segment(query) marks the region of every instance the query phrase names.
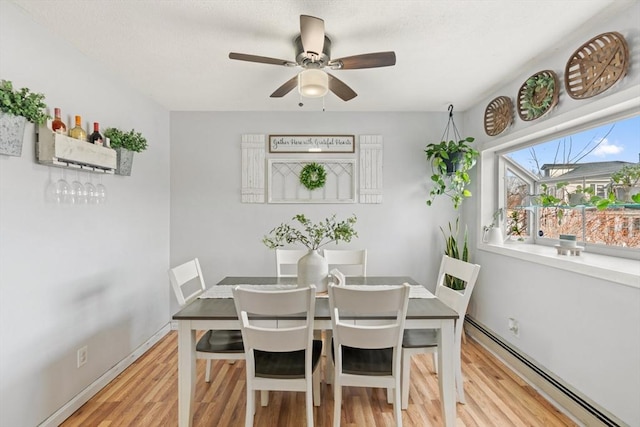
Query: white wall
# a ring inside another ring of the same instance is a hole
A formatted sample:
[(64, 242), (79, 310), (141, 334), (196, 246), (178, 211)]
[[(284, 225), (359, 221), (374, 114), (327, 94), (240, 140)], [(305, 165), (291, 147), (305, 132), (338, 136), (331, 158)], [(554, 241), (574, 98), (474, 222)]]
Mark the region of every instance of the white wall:
[[(133, 91), (66, 43), (38, 27), (13, 3), (0, 0), (0, 78), (10, 80), (17, 86), (44, 93), (48, 107), (61, 107), (64, 116), (81, 114), (85, 123), (99, 121), (103, 127), (114, 126), (141, 131), (149, 140), (149, 150), (135, 156), (132, 177), (105, 176), (102, 181), (108, 191), (108, 202), (103, 206), (61, 206), (45, 203), (44, 190), (48, 180), (61, 178), (62, 170), (41, 165), (35, 162), (33, 125), (26, 129), (22, 157), (0, 157), (0, 426), (31, 427), (39, 424), (153, 335), (169, 321), (169, 289), (166, 273), (169, 263), (169, 115), (166, 110)], [(88, 364), (76, 369), (76, 349), (88, 344)], [(75, 178), (75, 173), (67, 173), (67, 178)]]
[[(630, 425), (640, 426), (640, 289), (567, 271), (478, 249), (475, 255), (482, 268), (470, 307), (471, 316), (597, 403)], [(585, 27), (570, 40), (565, 40), (547, 57), (535, 59), (510, 82), (490, 93), (465, 115), (465, 125), (483, 147), (494, 147), (498, 142), (506, 144), (532, 133), (542, 133), (564, 126), (570, 121), (640, 97), (640, 3), (635, 2), (631, 8), (615, 17)], [(565, 66), (570, 55), (584, 42), (605, 31), (617, 31), (623, 34), (629, 44), (632, 60), (627, 77), (605, 93), (588, 100), (575, 101), (567, 95), (562, 85), (559, 105), (544, 118), (531, 122), (523, 122), (516, 115), (514, 125), (501, 136), (493, 138), (486, 136), (483, 127), (484, 108), (495, 96), (506, 95), (515, 100), (520, 85), (533, 73), (546, 69), (554, 69), (563, 83)], [(493, 186), (480, 186), (477, 179), (473, 188), (478, 197), (464, 208), (464, 217), (473, 229), (472, 238), (479, 235), (482, 225), (490, 223), (491, 213), (495, 210)], [(486, 155), (483, 160), (483, 179), (493, 180), (492, 155)], [(508, 330), (506, 321), (510, 316), (520, 321), (520, 337), (514, 337)], [(637, 270), (640, 280), (640, 266)]]
[[(341, 243), (339, 247), (368, 248), (368, 275), (409, 275), (426, 284), (433, 278), (444, 246), (438, 225), (444, 225), (455, 216), (448, 201), (439, 201), (432, 207), (426, 207), (430, 172), (423, 153), (425, 143), (440, 137), (447, 120), (447, 114), (403, 113), (205, 113), (171, 112), (171, 264), (175, 265), (193, 257), (199, 257), (207, 283), (213, 285), (226, 275), (275, 275), (275, 253), (262, 244), (261, 239), (274, 227), (300, 213), (307, 214), (312, 220), (320, 220), (336, 212), (341, 219), (355, 212), (358, 218), (356, 229), (360, 237), (347, 244)], [(382, 204), (245, 204), (240, 202), (241, 178), (241, 134), (271, 134), (269, 133), (382, 135), (384, 139), (384, 192)], [(172, 297), (172, 311), (177, 311), (177, 304)]]

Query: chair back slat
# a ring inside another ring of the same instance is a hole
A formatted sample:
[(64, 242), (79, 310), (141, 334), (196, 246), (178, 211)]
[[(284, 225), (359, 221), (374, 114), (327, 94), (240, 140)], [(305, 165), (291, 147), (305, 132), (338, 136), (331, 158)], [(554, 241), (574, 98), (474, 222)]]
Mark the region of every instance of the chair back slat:
[(179, 304), (182, 306), (192, 301), (206, 289), (206, 286), (202, 274), (198, 258), (197, 258), (170, 269), (168, 273), (171, 285)]
[[(452, 258), (444, 255), (439, 269), (436, 291), (436, 296), (447, 305), (456, 311), (461, 316), (465, 316), (469, 301), (476, 283), (480, 269), (479, 265)], [(447, 275), (461, 280), (465, 282), (465, 290), (455, 290), (445, 286), (445, 278)]]
[[(260, 290), (238, 286), (233, 289), (234, 302), (240, 319), (245, 349), (251, 350), (274, 351), (278, 352), (300, 350), (308, 348), (313, 338), (313, 320), (315, 312), (315, 289), (313, 285), (309, 287), (286, 290)], [(277, 316), (296, 315), (302, 313), (304, 318), (302, 326), (286, 327), (278, 327), (275, 320), (267, 325), (264, 321), (264, 316)]]
[(340, 267), (340, 270), (347, 276), (356, 277), (354, 276), (366, 277), (367, 255), (367, 250), (337, 250), (323, 249), (323, 255), (327, 261), (329, 268)]
[(367, 327), (363, 326), (356, 327), (353, 325), (338, 323), (337, 326), (340, 343), (345, 346), (370, 349), (375, 348), (388, 348), (397, 345), (398, 339), (398, 335), (402, 335), (399, 323), (389, 324), (390, 325), (371, 326)]
[[(398, 292), (398, 286), (361, 286), (353, 287), (345, 286), (334, 287), (333, 291), (335, 299), (340, 300), (340, 310), (346, 313), (351, 313), (355, 315), (376, 314), (381, 314), (386, 312), (395, 314), (402, 305), (404, 298), (403, 292)], [(410, 285), (406, 284), (407, 288)]]
[(308, 253), (308, 250), (286, 249), (279, 248), (275, 250), (276, 254), (276, 273), (277, 277), (297, 277), (297, 264), (300, 258)]

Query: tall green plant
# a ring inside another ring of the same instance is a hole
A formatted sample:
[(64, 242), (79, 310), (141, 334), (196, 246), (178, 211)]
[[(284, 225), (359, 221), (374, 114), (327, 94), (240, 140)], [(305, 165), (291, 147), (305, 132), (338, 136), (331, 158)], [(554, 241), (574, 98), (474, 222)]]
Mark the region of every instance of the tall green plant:
[[(459, 216), (455, 222), (455, 227), (449, 222), (448, 227), (449, 231), (448, 236), (442, 227), (440, 227), (442, 233), (445, 241), (445, 255), (457, 259), (467, 262), (469, 261), (468, 240), (468, 232), (467, 227), (465, 227), (462, 244), (462, 248), (460, 248), (458, 234), (459, 236)], [(445, 285), (455, 290), (463, 290), (466, 286), (465, 282), (457, 278), (447, 275), (445, 277)]]

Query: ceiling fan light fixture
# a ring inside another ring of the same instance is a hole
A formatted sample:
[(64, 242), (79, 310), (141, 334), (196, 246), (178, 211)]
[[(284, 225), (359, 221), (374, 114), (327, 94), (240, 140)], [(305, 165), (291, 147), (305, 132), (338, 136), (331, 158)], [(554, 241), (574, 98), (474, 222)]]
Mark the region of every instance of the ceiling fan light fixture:
[(324, 71), (317, 69), (306, 69), (298, 74), (298, 91), (302, 96), (310, 98), (316, 98), (325, 96), (328, 91), (328, 76)]

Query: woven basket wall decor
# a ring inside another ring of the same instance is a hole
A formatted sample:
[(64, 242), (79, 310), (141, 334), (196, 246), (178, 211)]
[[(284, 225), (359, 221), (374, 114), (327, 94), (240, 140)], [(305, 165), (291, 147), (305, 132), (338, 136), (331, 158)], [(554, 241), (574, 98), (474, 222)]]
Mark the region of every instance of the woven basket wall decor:
[(629, 64), (629, 52), (627, 43), (623, 36), (616, 32), (608, 32), (599, 35), (586, 42), (572, 54), (566, 65), (564, 78), (566, 91), (573, 99), (584, 99), (592, 97), (605, 91), (626, 75)]
[(559, 83), (556, 73), (550, 70), (545, 70), (537, 73), (528, 78), (522, 85), (518, 91), (517, 106), (518, 114), (523, 121), (530, 121), (538, 119), (548, 113), (558, 102), (559, 88)]
[(484, 122), (484, 129), (488, 136), (496, 136), (503, 132), (512, 124), (513, 116), (513, 104), (510, 98), (506, 96), (499, 96), (491, 101), (485, 109)]

